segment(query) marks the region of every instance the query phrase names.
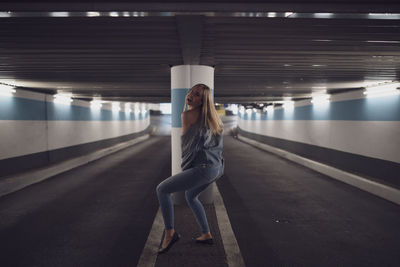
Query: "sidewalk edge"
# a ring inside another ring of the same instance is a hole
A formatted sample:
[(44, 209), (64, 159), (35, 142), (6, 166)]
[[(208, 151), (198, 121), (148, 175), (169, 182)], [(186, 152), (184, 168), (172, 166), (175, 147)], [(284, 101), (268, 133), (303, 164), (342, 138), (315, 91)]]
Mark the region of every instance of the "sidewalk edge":
[(238, 136), (238, 140), (263, 150), (277, 155), (281, 157), (289, 160), (309, 168), (330, 177), (348, 184), (392, 202), (396, 204), (400, 205), (400, 190), (365, 178), (318, 162), (300, 156), (284, 150), (253, 140), (243, 136)]
[(70, 159), (50, 166), (34, 170), (29, 171), (19, 174), (13, 175), (3, 178), (0, 182), (0, 197), (6, 195), (24, 188), (28, 186), (42, 181), (51, 177), (88, 163), (111, 154), (128, 147), (136, 144), (145, 140), (151, 136), (149, 134), (145, 134), (145, 135), (138, 137), (126, 142), (120, 143), (116, 145), (102, 149), (96, 151), (89, 154)]

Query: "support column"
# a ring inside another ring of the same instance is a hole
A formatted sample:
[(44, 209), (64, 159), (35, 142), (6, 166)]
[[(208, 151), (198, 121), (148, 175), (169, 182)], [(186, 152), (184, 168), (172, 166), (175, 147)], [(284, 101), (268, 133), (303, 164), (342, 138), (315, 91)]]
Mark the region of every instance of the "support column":
[[(171, 68), (171, 115), (172, 121), (171, 134), (172, 156), (172, 176), (180, 172), (181, 172), (181, 133), (182, 129), (181, 116), (185, 102), (185, 97), (190, 88), (196, 84), (202, 83), (208, 86), (213, 94), (214, 80), (214, 68), (209, 66), (195, 65), (179, 65)], [(200, 194), (199, 198), (203, 204), (209, 204), (213, 202), (213, 187), (212, 184)], [(177, 192), (172, 195), (175, 204), (180, 205), (186, 203), (184, 192)]]

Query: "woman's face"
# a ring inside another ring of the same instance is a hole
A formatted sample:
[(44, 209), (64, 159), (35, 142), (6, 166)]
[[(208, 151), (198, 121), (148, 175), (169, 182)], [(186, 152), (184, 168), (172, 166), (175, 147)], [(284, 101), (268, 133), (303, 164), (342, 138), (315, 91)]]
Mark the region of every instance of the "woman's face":
[(198, 107), (202, 105), (203, 89), (199, 87), (195, 87), (189, 92), (186, 99), (186, 103), (193, 108), (194, 108)]

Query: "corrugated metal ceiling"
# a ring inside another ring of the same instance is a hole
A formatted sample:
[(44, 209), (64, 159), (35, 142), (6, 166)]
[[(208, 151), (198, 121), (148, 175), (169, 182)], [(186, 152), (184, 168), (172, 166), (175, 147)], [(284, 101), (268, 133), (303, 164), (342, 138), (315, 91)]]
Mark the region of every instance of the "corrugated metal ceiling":
[[(273, 17), (267, 12), (257, 17), (246, 14), (239, 16), (232, 13), (215, 13), (211, 15), (190, 12), (177, 14), (155, 13), (145, 16), (134, 16), (133, 12), (119, 13), (89, 17), (82, 11), (82, 15), (54, 17), (47, 13), (37, 16), (12, 11), (9, 16), (0, 17), (0, 82), (14, 85), (37, 91), (54, 92), (59, 91), (72, 92), (76, 97), (89, 99), (97, 95), (109, 100), (159, 102), (170, 102), (170, 66), (185, 64), (187, 60), (185, 38), (184, 23), (192, 18), (198, 18), (201, 40), (199, 47), (198, 63), (215, 67), (215, 94), (217, 102), (234, 103), (258, 101), (263, 102), (280, 99), (284, 96), (291, 96), (298, 99), (310, 96), (312, 92), (326, 89), (330, 92), (353, 90), (365, 86), (367, 82), (377, 83), (382, 81), (399, 80), (400, 70), (400, 20), (392, 15), (391, 19), (373, 19), (367, 14), (356, 14), (342, 18), (334, 14), (324, 14), (330, 18), (317, 18), (312, 14), (300, 18), (301, 13), (294, 13), (289, 17), (281, 16)], [(0, 11), (7, 12), (4, 6)], [(108, 11), (113, 12), (111, 4)]]

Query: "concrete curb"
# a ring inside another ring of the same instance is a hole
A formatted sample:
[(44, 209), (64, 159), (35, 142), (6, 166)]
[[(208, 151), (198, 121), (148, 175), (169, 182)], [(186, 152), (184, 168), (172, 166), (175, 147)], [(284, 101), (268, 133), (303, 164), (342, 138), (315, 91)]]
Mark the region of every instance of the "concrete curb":
[(343, 182), (353, 186), (400, 205), (400, 190), (370, 180), (344, 171), (309, 159), (305, 158), (281, 149), (238, 135), (237, 134), (238, 139), (243, 142), (272, 153), (289, 160), (309, 168), (326, 175)]
[(0, 182), (0, 197), (11, 193), (33, 184), (44, 180), (61, 173), (67, 171), (103, 157), (143, 141), (150, 137), (149, 133), (145, 135), (138, 137), (126, 142), (120, 143), (116, 145), (93, 152), (89, 154), (74, 158), (43, 168), (37, 169), (19, 174), (10, 176), (3, 178)]

